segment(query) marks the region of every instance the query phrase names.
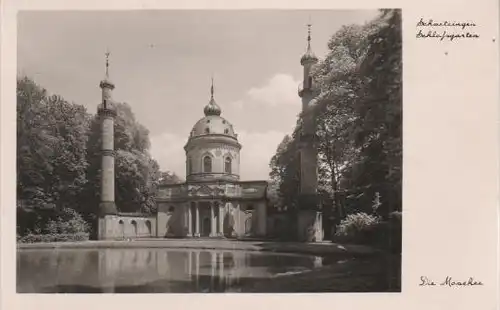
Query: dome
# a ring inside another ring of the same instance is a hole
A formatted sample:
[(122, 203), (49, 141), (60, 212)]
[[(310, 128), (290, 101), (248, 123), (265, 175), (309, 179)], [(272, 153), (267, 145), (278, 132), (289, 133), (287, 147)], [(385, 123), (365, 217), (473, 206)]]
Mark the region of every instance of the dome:
[(220, 108), (212, 97), (209, 103), (205, 106), (204, 111), (205, 115), (208, 116), (209, 116), (213, 115), (218, 116), (221, 114), (221, 110)]
[(308, 24), (308, 31), (307, 44), (307, 48), (306, 52), (301, 58), (301, 65), (303, 65), (310, 62), (314, 63), (318, 61), (318, 59), (312, 51), (310, 42), (311, 40), (311, 24)]
[(213, 91), (213, 83), (212, 81), (211, 93), (211, 97), (208, 103), (203, 109), (205, 116), (198, 120), (191, 130), (190, 135), (184, 149), (186, 153), (186, 181), (205, 181), (224, 180), (235, 181), (239, 180), (239, 169), (241, 145), (237, 139), (237, 134), (234, 132), (233, 125), (221, 116), (221, 109), (214, 100)]
[[(194, 126), (191, 132), (190, 137), (191, 138), (199, 136), (210, 135), (222, 135), (229, 136), (235, 139), (237, 136), (234, 131), (233, 126), (227, 120), (222, 117), (218, 115), (207, 115), (198, 121)], [(205, 106), (205, 111), (207, 108)]]
[(306, 52), (301, 58), (301, 65), (303, 65), (307, 62), (316, 62), (318, 59), (315, 55), (310, 48), (309, 46)]
[(204, 111), (205, 117), (204, 117), (197, 121), (190, 133), (190, 139), (195, 137), (202, 136), (209, 136), (220, 135), (230, 137), (236, 140), (237, 136), (233, 130), (233, 125), (221, 116), (221, 108), (217, 104), (214, 98), (213, 93), (213, 85), (212, 83), (211, 92), (211, 97), (209, 103), (204, 107)]

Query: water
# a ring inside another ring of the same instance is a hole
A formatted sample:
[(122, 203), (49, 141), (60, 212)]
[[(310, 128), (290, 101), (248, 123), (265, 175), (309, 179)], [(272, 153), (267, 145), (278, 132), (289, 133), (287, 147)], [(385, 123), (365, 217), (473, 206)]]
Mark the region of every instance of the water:
[(239, 287), (261, 279), (308, 271), (321, 265), (321, 258), (312, 256), (241, 251), (149, 249), (99, 249), (19, 250), (17, 260), (17, 293), (160, 293), (225, 292), (238, 291)]

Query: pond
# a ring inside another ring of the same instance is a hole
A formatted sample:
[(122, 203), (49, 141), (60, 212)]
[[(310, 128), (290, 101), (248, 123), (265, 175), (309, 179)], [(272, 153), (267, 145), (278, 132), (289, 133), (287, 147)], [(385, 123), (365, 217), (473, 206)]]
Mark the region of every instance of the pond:
[(17, 263), (17, 293), (24, 293), (186, 293), (235, 292), (240, 287), (260, 279), (282, 276), (287, 274), (304, 272), (321, 266), (322, 258), (313, 256), (265, 252), (180, 249), (135, 248), (131, 249), (28, 249), (18, 250)]

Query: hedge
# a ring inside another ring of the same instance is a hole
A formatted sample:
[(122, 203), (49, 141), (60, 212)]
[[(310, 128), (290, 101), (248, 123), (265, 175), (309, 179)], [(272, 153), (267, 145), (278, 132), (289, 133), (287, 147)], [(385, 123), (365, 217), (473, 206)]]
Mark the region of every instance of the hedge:
[(29, 243), (50, 242), (59, 242), (80, 241), (84, 241), (89, 240), (89, 233), (77, 233), (75, 234), (28, 234), (24, 236), (18, 236), (17, 242), (22, 243)]

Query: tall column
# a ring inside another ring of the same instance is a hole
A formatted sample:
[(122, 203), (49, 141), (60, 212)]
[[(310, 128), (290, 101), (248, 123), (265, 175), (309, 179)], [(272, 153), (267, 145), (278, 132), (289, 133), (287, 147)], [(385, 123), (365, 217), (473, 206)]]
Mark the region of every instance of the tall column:
[(219, 223), (218, 228), (219, 226), (219, 233), (218, 231), (219, 236), (223, 236), (224, 234), (223, 228), (224, 220), (224, 207), (222, 203), (219, 203)]
[(195, 237), (200, 237), (200, 224), (199, 207), (199, 202), (196, 202), (195, 207), (196, 216), (195, 227)]
[(187, 207), (188, 211), (188, 236), (191, 237), (193, 236), (192, 225), (192, 205), (190, 202)]
[(298, 236), (301, 241), (320, 241), (309, 233), (310, 230), (314, 230), (316, 235), (322, 235), (317, 233), (317, 226), (315, 222), (315, 212), (319, 212), (319, 202), (317, 193), (318, 181), (317, 151), (316, 138), (316, 122), (315, 115), (311, 107), (311, 102), (317, 93), (317, 89), (313, 83), (311, 72), (312, 67), (318, 60), (312, 51), (310, 43), (311, 39), (310, 32), (310, 25), (308, 25), (307, 50), (305, 54), (301, 58), (300, 62), (303, 67), (303, 85), (298, 94), (302, 100), (302, 111), (301, 118), (303, 123), (299, 139), (299, 155), (300, 161), (299, 177), (300, 181), (299, 196), (299, 210), (297, 220), (297, 229)]
[(211, 222), (210, 231), (210, 237), (212, 237), (216, 236), (216, 223), (215, 219), (214, 204), (212, 201), (210, 204), (210, 224)]
[(115, 174), (114, 143), (114, 120), (116, 116), (116, 111), (113, 104), (112, 97), (112, 91), (115, 87), (113, 83), (109, 80), (108, 71), (109, 64), (108, 59), (109, 53), (106, 53), (106, 74), (105, 79), (100, 82), (100, 86), (102, 94), (102, 101), (98, 108), (98, 114), (101, 124), (101, 185), (101, 190), (99, 212), (98, 239), (104, 239), (118, 237), (109, 234), (111, 233), (106, 228), (106, 224), (105, 216), (116, 214), (117, 210), (115, 203)]

